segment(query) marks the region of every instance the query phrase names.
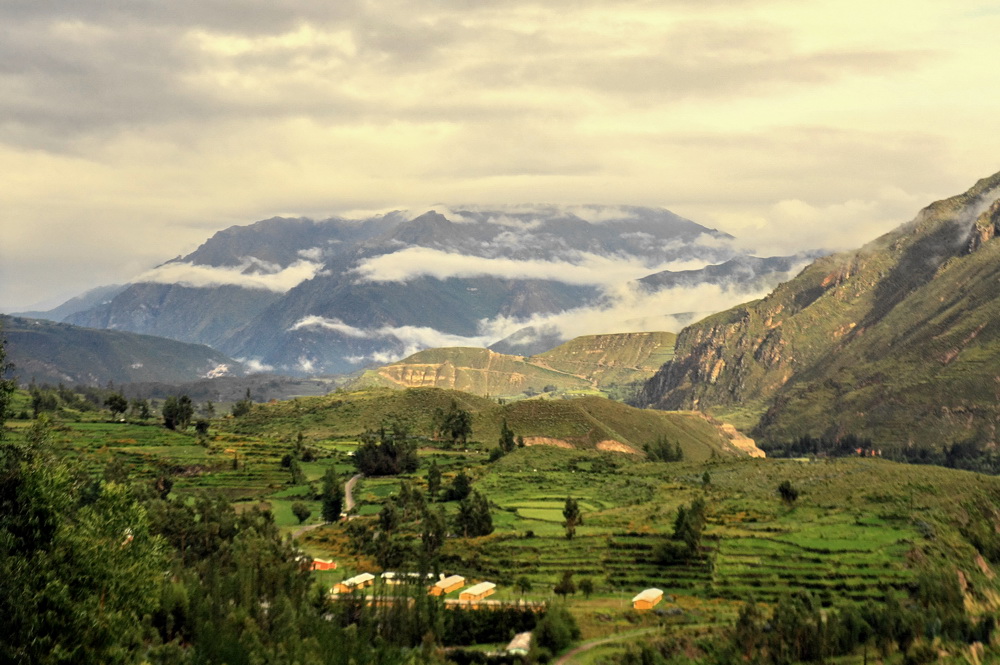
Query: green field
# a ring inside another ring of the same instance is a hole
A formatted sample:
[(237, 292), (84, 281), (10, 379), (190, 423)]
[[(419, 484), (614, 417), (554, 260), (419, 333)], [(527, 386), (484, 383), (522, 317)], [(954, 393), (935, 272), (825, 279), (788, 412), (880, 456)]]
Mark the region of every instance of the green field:
[[(704, 419), (690, 415), (644, 412), (601, 400), (504, 405), (466, 395), (463, 405), (479, 409), (474, 422), (487, 428), (499, 418), (538, 434), (567, 439), (584, 422), (627, 439), (656, 426), (671, 426), (687, 457), (676, 463), (649, 462), (641, 455), (547, 446), (522, 447), (491, 463), (484, 445), (455, 451), (425, 437), (419, 439), (420, 468), (400, 477), (362, 478), (355, 487), (355, 520), (321, 526), (299, 536), (299, 545), (310, 554), (338, 560), (339, 569), (316, 576), (325, 586), (361, 571), (381, 572), (374, 555), (357, 549), (356, 535), (376, 533), (379, 511), (399, 498), (403, 481), (426, 495), (428, 464), (434, 460), (446, 486), (462, 470), (489, 502), (494, 529), (490, 535), (465, 539), (450, 526), (439, 559), (440, 571), (499, 584), (493, 600), (555, 600), (554, 585), (569, 570), (578, 585), (586, 579), (594, 588), (589, 597), (578, 591), (566, 600), (589, 639), (670, 621), (684, 631), (729, 625), (747, 598), (772, 606), (793, 592), (811, 592), (824, 607), (907, 597), (929, 571), (946, 571), (952, 580), (961, 572), (966, 605), (974, 617), (1000, 610), (1000, 595), (992, 568), (996, 563), (995, 506), (1000, 504), (1000, 479), (934, 467), (906, 466), (880, 459), (794, 460), (751, 459), (713, 444), (714, 428)], [(457, 397), (446, 390), (351, 392), (256, 407), (247, 418), (214, 420), (207, 436), (170, 431), (153, 424), (57, 421), (48, 436), (58, 453), (82, 460), (91, 472), (151, 484), (168, 477), (173, 495), (183, 498), (207, 491), (224, 495), (240, 509), (265, 505), (287, 535), (301, 528), (292, 503), (303, 502), (312, 512), (302, 526), (320, 523), (319, 480), (331, 466), (345, 479), (354, 473), (350, 455), (358, 448), (357, 429), (375, 417), (406, 414), (418, 429), (426, 413), (402, 410), (414, 403), (427, 410)], [(678, 509), (701, 498), (706, 504), (706, 524), (696, 557), (681, 561), (663, 561), (657, 553), (673, 532)], [(629, 609), (630, 598), (649, 586), (665, 591), (664, 614), (637, 615)], [(396, 536), (405, 548), (420, 545), (419, 514), (403, 519)], [(576, 499), (584, 517), (571, 540), (566, 537), (563, 510), (568, 496)], [(775, 488), (787, 480), (800, 491), (795, 503), (782, 502)], [(429, 503), (454, 521), (458, 501)], [(298, 482), (281, 459), (300, 454)], [(620, 653), (628, 644), (606, 644), (591, 655)], [(13, 438), (22, 437), (29, 423), (12, 420)]]

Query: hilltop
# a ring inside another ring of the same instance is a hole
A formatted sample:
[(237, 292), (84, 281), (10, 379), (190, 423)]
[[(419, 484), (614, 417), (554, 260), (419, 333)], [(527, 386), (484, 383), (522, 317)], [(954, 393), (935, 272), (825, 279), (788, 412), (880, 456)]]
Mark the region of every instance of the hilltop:
[(441, 348), (422, 351), (397, 362), (366, 371), (352, 386), (358, 388), (370, 386), (403, 387), (438, 387), (459, 390), (482, 396), (504, 397), (545, 392), (568, 392), (577, 394), (591, 392), (607, 393), (652, 376), (661, 365), (672, 357), (676, 334), (664, 332), (646, 332), (583, 336), (574, 339), (546, 352), (527, 357), (502, 354), (479, 348)]
[(916, 218), (859, 249), (822, 258), (764, 298), (709, 317), (683, 330), (678, 337), (675, 358), (647, 383), (639, 402), (667, 409), (702, 409), (727, 417), (766, 441), (779, 441), (807, 435), (837, 438), (850, 434), (873, 438), (878, 446), (942, 446), (962, 441), (995, 442), (1000, 410), (996, 387), (996, 368), (1000, 363), (1000, 298), (995, 288), (1000, 276), (1000, 176), (983, 179), (965, 193), (927, 206)]
[(503, 421), (529, 445), (544, 445), (585, 450), (601, 450), (641, 454), (644, 446), (662, 439), (681, 444), (686, 459), (702, 460), (718, 455), (743, 456), (760, 453), (730, 429), (696, 413), (670, 413), (638, 409), (599, 396), (574, 399), (533, 399), (500, 404), (493, 400), (458, 391), (435, 388), (417, 388), (397, 390), (383, 388), (358, 391), (341, 390), (324, 397), (303, 397), (290, 401), (256, 405), (252, 412), (234, 423), (234, 431), (249, 435), (291, 439), (301, 432), (306, 439), (318, 440), (335, 436), (358, 436), (366, 430), (374, 430), (387, 423), (401, 422), (412, 435), (430, 438), (434, 435), (436, 414), (448, 412), (453, 406), (470, 413), (473, 436), (470, 447), (486, 450), (496, 447)]
[(0, 316), (0, 328), (8, 343), (8, 357), (15, 367), (15, 373), (23, 383), (31, 382), (74, 385), (106, 385), (109, 381), (117, 384), (155, 381), (169, 383), (194, 381), (210, 377), (239, 376), (244, 372), (240, 363), (204, 345), (180, 342), (170, 339), (115, 330), (98, 330), (37, 319)]

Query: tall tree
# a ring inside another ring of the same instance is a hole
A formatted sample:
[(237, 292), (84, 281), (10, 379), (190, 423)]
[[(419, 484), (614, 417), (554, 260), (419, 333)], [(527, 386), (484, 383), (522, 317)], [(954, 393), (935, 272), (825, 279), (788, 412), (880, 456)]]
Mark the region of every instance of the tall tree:
[(513, 431), (509, 427), (506, 419), (503, 419), (499, 440), (499, 448), (505, 453), (512, 452), (516, 446), (515, 436)]
[(441, 472), (435, 460), (432, 459), (427, 474), (427, 481), (428, 495), (432, 501), (436, 501), (441, 488)]
[(107, 396), (104, 401), (104, 405), (111, 413), (112, 420), (116, 420), (119, 413), (120, 414), (124, 414), (128, 409), (129, 403), (125, 396), (118, 391)]
[(571, 497), (567, 497), (563, 508), (564, 524), (566, 536), (567, 539), (572, 539), (575, 534), (577, 526), (583, 524), (582, 514), (577, 501)]
[(340, 516), (343, 510), (344, 496), (343, 488), (337, 475), (335, 467), (331, 466), (326, 471), (323, 478), (323, 484), (321, 500), (323, 521), (334, 522), (340, 519)]
[(165, 400), (162, 411), (165, 426), (169, 429), (183, 431), (188, 427), (194, 414), (194, 406), (189, 396), (185, 395), (178, 396), (170, 396)]

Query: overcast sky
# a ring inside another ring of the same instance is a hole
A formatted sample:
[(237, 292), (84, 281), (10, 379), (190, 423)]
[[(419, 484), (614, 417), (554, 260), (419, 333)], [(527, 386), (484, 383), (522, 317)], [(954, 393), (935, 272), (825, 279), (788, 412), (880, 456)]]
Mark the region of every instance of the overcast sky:
[(314, 216), (425, 206), (431, 202), (497, 204), (532, 202), (657, 205), (738, 236), (763, 255), (796, 248), (851, 248), (906, 220), (932, 200), (962, 191), (1000, 168), (1000, 2), (917, 0), (768, 1), (764, 0), (549, 0), (533, 2), (290, 0), (3, 0), (0, 14), (0, 312), (75, 295), (86, 288), (128, 280), (166, 259), (191, 251), (215, 230), (280, 214)]

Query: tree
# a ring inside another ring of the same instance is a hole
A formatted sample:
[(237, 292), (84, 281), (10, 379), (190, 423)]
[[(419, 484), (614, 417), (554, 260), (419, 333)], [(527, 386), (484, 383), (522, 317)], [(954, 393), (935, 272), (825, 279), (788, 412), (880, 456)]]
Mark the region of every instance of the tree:
[(144, 421), (149, 419), (151, 417), (149, 401), (145, 399), (134, 398), (131, 402), (130, 406), (132, 415), (139, 418)]
[(436, 558), (445, 540), (447, 529), (447, 523), (443, 509), (439, 507), (437, 510), (425, 509), (422, 520), (422, 524), (421, 543), (423, 551), (429, 560)]
[(564, 571), (560, 580), (555, 585), (553, 589), (554, 593), (562, 596), (565, 600), (566, 596), (576, 593), (577, 588), (572, 578), (572, 571)]
[(702, 486), (705, 487), (709, 486), (711, 483), (711, 476), (710, 472), (706, 470), (702, 476)]
[(519, 591), (522, 596), (527, 592), (532, 591), (532, 584), (530, 579), (526, 575), (522, 575), (516, 579), (515, 584)]
[(291, 458), (289, 465), (289, 469), (291, 473), (291, 483), (294, 485), (301, 485), (306, 483), (306, 477), (297, 459)]
[(452, 446), (464, 446), (472, 433), (471, 424), (471, 415), (458, 407), (457, 403), (453, 399), (448, 413), (444, 414), (441, 429), (442, 433), (447, 436)]
[(323, 478), (323, 484), (321, 498), (321, 507), (323, 521), (331, 522), (338, 521), (343, 510), (344, 494), (343, 489), (336, 472), (335, 468), (331, 466), (326, 471)]
[(573, 539), (577, 526), (583, 524), (582, 515), (577, 501), (571, 497), (567, 497), (564, 505), (563, 514), (565, 520), (563, 524), (566, 530), (566, 539)]
[(498, 444), (501, 451), (506, 454), (512, 452), (516, 446), (515, 436), (512, 430), (508, 426), (506, 419), (503, 419), (502, 424), (501, 431)]
[(162, 411), (165, 426), (169, 429), (182, 431), (187, 429), (194, 414), (194, 408), (191, 399), (186, 395), (178, 396), (170, 396), (165, 400)]
[(790, 506), (794, 504), (799, 495), (799, 491), (792, 485), (790, 481), (786, 479), (778, 486), (777, 491), (782, 501)]
[(456, 521), (457, 530), (467, 537), (477, 537), (487, 535), (493, 531), (493, 524), (488, 499), (481, 493), (474, 490), (466, 498), (460, 501)]
[(241, 417), (249, 414), (252, 410), (253, 402), (251, 398), (250, 388), (246, 388), (246, 393), (244, 398), (234, 403), (231, 412), (234, 417)]
[(584, 594), (587, 599), (589, 599), (595, 589), (593, 581), (589, 578), (585, 578), (580, 581), (579, 586), (580, 591)]
[(200, 414), (205, 418), (210, 419), (215, 416), (215, 406), (212, 401), (208, 400), (201, 406)]
[(463, 500), (468, 496), (471, 490), (471, 480), (464, 470), (458, 473), (452, 480), (452, 482), (446, 494), (446, 500)]
[(293, 513), (299, 521), (301, 525), (305, 520), (309, 518), (312, 513), (311, 509), (303, 502), (293, 502), (291, 509)]
[(10, 414), (10, 408), (13, 393), (16, 388), (16, 380), (4, 377), (13, 370), (13, 366), (6, 361), (6, 341), (2, 335), (2, 329), (0, 329), (0, 439), (4, 437), (3, 430), (4, 424)]
[(427, 473), (427, 481), (428, 495), (432, 501), (436, 500), (441, 488), (441, 478), (442, 478), (440, 469), (437, 465), (436, 460), (432, 460)]
[(119, 414), (123, 414), (128, 410), (129, 404), (128, 400), (121, 393), (117, 392), (107, 396), (104, 401), (104, 405), (111, 413), (112, 420), (116, 420)]

